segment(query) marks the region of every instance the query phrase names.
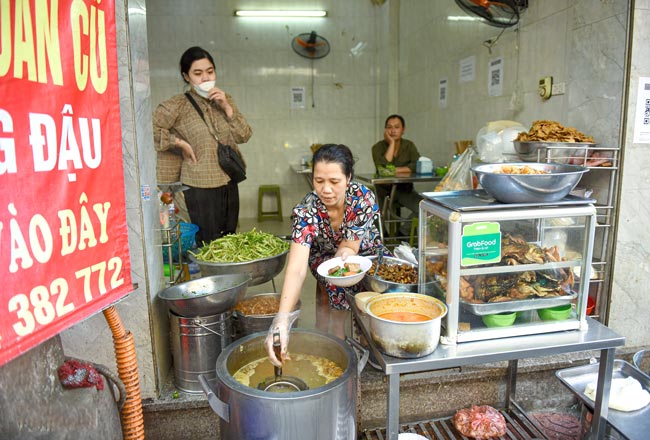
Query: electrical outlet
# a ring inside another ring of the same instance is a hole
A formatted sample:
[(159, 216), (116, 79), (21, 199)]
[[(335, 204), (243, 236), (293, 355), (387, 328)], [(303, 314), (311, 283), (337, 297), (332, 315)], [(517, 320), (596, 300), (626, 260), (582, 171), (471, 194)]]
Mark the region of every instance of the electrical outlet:
[(553, 83), (552, 86), (552, 94), (553, 96), (558, 95), (562, 95), (566, 93), (565, 88), (566, 84), (563, 82), (559, 83)]
[(551, 97), (552, 93), (552, 77), (548, 76), (549, 77), (544, 77), (541, 79), (539, 81), (538, 93), (542, 99), (548, 99)]

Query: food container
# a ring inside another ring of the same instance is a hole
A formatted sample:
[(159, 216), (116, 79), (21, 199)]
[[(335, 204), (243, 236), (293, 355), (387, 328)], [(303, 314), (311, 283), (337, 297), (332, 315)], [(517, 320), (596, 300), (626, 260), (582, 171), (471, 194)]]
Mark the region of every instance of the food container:
[(595, 143), (557, 142), (529, 141), (513, 141), (514, 148), (521, 160), (529, 162), (550, 162), (566, 164), (570, 163), (577, 164), (584, 164), (586, 160), (589, 148), (595, 147)]
[(505, 327), (513, 325), (515, 320), (517, 316), (517, 312), (504, 312), (502, 313), (485, 315), (481, 317), (483, 322), (487, 327)]
[(322, 439), (354, 439), (357, 434), (357, 390), (358, 376), (363, 365), (359, 363), (354, 349), (343, 341), (330, 335), (312, 330), (292, 329), (288, 349), (292, 353), (304, 353), (326, 358), (334, 362), (343, 369), (343, 374), (333, 381), (321, 387), (296, 392), (274, 393), (243, 385), (235, 380), (233, 376), (241, 367), (268, 355), (264, 343), (266, 335), (250, 335), (231, 344), (219, 355), (216, 364), (216, 381), (210, 381), (204, 376), (199, 377), (209, 404), (220, 419), (220, 438), (243, 440), (274, 439), (283, 440)]
[[(367, 290), (383, 293), (408, 292), (415, 293), (421, 293), (431, 295), (438, 293), (439, 290), (437, 281), (431, 281), (425, 282), (421, 287), (418, 283), (408, 284), (395, 282), (386, 280), (377, 275), (371, 274), (369, 272), (365, 274), (364, 285)], [(404, 264), (413, 267), (417, 267), (417, 265), (402, 259), (384, 256), (383, 259), (383, 264)], [(372, 255), (369, 259), (374, 262), (377, 257)]]
[(354, 295), (354, 300), (358, 309), (359, 309), (361, 313), (365, 314), (365, 308), (368, 301), (375, 296), (380, 294), (379, 292), (369, 291), (362, 291), (364, 292), (359, 292)]
[(192, 280), (169, 287), (158, 293), (158, 297), (165, 301), (170, 310), (177, 315), (185, 317), (194, 317), (215, 315), (229, 310), (244, 296), (251, 277), (246, 274), (231, 274), (227, 275), (213, 275)]
[(545, 321), (556, 321), (565, 320), (569, 318), (571, 313), (572, 308), (571, 304), (568, 304), (549, 308), (539, 309), (537, 311), (540, 318)]
[[(268, 314), (244, 314), (242, 311), (234, 309), (233, 312), (233, 325), (235, 336), (238, 338), (258, 332), (267, 332), (277, 312)], [(275, 297), (279, 300), (281, 295), (277, 293), (260, 293), (243, 299), (245, 300), (269, 297)], [(301, 302), (299, 300), (293, 310), (299, 310), (301, 307)], [(297, 320), (293, 326), (298, 327)]]
[[(439, 279), (445, 292), (444, 301), (449, 309), (442, 326), (441, 343), (452, 344), (581, 329), (587, 328), (588, 324), (585, 312), (590, 281), (585, 277), (577, 278), (571, 275), (579, 268), (584, 274), (592, 260), (593, 242), (596, 226), (596, 209), (591, 200), (566, 198), (558, 202), (546, 204), (505, 204), (496, 201), (481, 190), (438, 193), (424, 193), (419, 212), (419, 251), (420, 279)], [(556, 249), (543, 249), (542, 243), (546, 233), (558, 229), (556, 222), (564, 218), (573, 226), (561, 228), (567, 233), (567, 241), (576, 252), (563, 254)], [(556, 321), (542, 321), (535, 310), (576, 303), (568, 319)], [(511, 326), (487, 328), (482, 320), (483, 316), (505, 312), (520, 312)]]
[[(327, 282), (340, 287), (349, 287), (358, 284), (364, 277), (366, 273), (370, 268), (372, 264), (371, 260), (367, 257), (356, 255), (348, 256), (344, 262), (340, 257), (338, 257), (329, 259), (320, 264), (317, 269), (318, 274), (324, 278)], [(332, 276), (328, 275), (329, 270), (337, 266), (342, 267), (346, 263), (354, 263), (359, 264), (361, 268), (361, 272), (348, 276)]]
[[(506, 164), (484, 164), (473, 167), (472, 170), (477, 177), (480, 184), (492, 197), (503, 203), (547, 203), (559, 201), (569, 194), (578, 183), (583, 174), (589, 170), (582, 166), (547, 163), (510, 163)], [(546, 172), (546, 174), (507, 174), (499, 172), (504, 166), (527, 167)]]
[[(435, 298), (425, 295), (413, 293), (389, 293), (372, 297), (366, 304), (366, 312), (369, 317), (370, 333), (373, 341), (384, 354), (400, 358), (417, 358), (425, 356), (433, 352), (438, 345), (440, 336), (442, 318), (447, 314), (447, 307), (443, 302)], [(385, 319), (379, 316), (393, 312), (408, 312), (426, 315), (429, 319), (425, 321), (415, 322), (401, 322)]]
[(279, 274), (283, 269), (285, 265), (288, 252), (288, 250), (277, 255), (261, 259), (243, 262), (229, 263), (216, 263), (200, 260), (189, 253), (189, 259), (199, 265), (202, 275), (248, 274), (251, 279), (248, 285), (255, 286), (269, 281)]

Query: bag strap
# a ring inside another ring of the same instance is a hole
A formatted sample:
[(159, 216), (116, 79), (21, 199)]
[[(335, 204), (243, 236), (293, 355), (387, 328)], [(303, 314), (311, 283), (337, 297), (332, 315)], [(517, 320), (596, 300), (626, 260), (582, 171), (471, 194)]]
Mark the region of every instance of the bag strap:
[(196, 110), (200, 116), (206, 123), (203, 111), (201, 109), (198, 104), (194, 99), (189, 92), (186, 92), (185, 95), (186, 97), (190, 102)]
[(190, 102), (196, 110), (208, 128), (208, 130), (213, 137), (219, 142), (218, 136), (215, 134), (206, 120), (203, 112), (196, 101), (195, 100), (188, 91), (185, 94), (186, 97)]

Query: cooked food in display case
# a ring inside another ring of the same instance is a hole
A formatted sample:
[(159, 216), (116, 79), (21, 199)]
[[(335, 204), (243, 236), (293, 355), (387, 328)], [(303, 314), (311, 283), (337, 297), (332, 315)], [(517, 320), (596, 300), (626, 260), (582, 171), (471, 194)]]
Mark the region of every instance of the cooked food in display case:
[[(442, 338), (443, 344), (573, 329), (577, 329), (585, 324), (588, 289), (587, 281), (577, 277), (576, 273), (589, 269), (595, 225), (595, 207), (586, 199), (567, 199), (557, 203), (503, 204), (496, 201), (486, 202), (480, 192), (463, 191), (455, 193), (425, 193), (425, 200), (420, 204), (419, 261), (425, 263), (419, 281), (434, 279), (439, 289), (437, 296), (446, 301), (449, 312), (443, 325), (446, 332)], [(558, 306), (569, 312), (560, 319), (547, 319), (545, 314), (538, 315), (537, 310), (551, 310)], [(507, 325), (501, 321), (496, 323), (490, 318), (508, 313)], [(440, 222), (445, 221), (446, 232)]]

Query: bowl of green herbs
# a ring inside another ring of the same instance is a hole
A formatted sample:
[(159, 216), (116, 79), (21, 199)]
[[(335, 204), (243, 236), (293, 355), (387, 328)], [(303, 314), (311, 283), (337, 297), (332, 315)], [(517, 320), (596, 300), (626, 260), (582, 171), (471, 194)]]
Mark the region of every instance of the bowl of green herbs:
[(248, 286), (254, 286), (270, 281), (282, 271), (285, 265), (290, 243), (284, 238), (253, 229), (244, 233), (229, 234), (204, 245), (195, 252), (188, 251), (189, 259), (199, 265), (202, 276), (211, 275), (236, 274), (247, 274), (251, 276)]

